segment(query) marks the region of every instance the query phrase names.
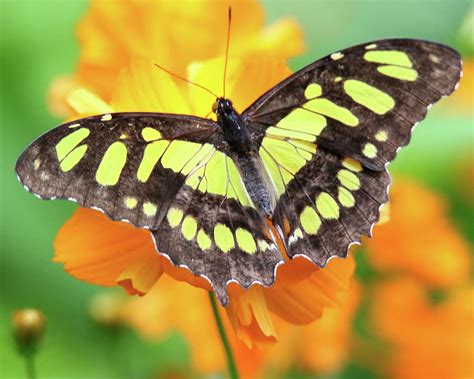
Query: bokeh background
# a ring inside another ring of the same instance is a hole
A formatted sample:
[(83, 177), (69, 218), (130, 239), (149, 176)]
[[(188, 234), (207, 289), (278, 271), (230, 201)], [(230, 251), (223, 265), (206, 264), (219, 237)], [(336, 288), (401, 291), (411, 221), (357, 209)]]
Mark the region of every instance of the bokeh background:
[[(420, 290), (424, 300), (424, 317), (413, 323), (397, 326), (416, 340), (424, 339), (426, 345), (444, 343), (436, 339), (451, 334), (452, 327), (463, 341), (453, 341), (452, 351), (444, 356), (458, 365), (469, 365), (472, 374), (473, 296), (463, 297), (462, 315), (452, 303), (459, 291), (472, 291), (470, 268), (460, 269), (460, 280), (450, 279), (443, 284), (423, 279), (419, 272), (431, 257), (429, 252), (422, 254), (411, 271), (402, 263), (393, 263), (397, 273), (393, 273), (390, 258), (385, 263), (371, 258), (380, 246), (401, 240), (425, 233), (438, 222), (449, 226), (434, 234), (430, 248), (437, 245), (436, 238), (448, 229), (457, 241), (453, 246), (440, 241), (441, 249), (454, 249), (453, 256), (468, 255), (461, 265), (469, 265), (474, 239), (473, 216), (473, 97), (474, 51), (473, 38), (474, 12), (472, 2), (467, 0), (333, 1), (267, 1), (263, 2), (268, 23), (282, 16), (292, 16), (303, 28), (307, 51), (290, 61), (291, 69), (297, 69), (322, 56), (349, 46), (371, 40), (392, 37), (410, 37), (437, 41), (455, 47), (462, 53), (465, 64), (465, 74), (459, 93), (435, 106), (415, 132), (411, 143), (389, 167), (396, 183), (410, 183), (400, 187), (399, 196), (414, 197), (404, 210), (396, 211), (394, 223), (417, 217), (420, 207), (429, 207), (433, 199), (443, 210), (432, 214), (435, 220), (426, 218), (414, 233), (393, 224), (393, 230), (383, 234), (385, 239), (356, 252), (356, 280), (360, 291), (351, 316), (341, 321), (349, 325), (349, 334), (342, 347), (348, 352), (337, 364), (323, 369), (311, 368), (295, 360), (277, 374), (288, 378), (356, 378), (407, 377), (384, 366), (391, 360), (397, 361), (401, 349), (416, 361), (408, 348), (417, 346), (409, 337), (392, 333), (389, 324), (404, 319), (397, 313), (396, 298), (410, 301), (411, 289)], [(176, 331), (170, 330), (162, 337), (153, 340), (141, 338), (131, 327), (105, 327), (92, 318), (89, 311), (92, 299), (99, 294), (109, 293), (121, 297), (122, 289), (105, 289), (75, 280), (64, 272), (62, 266), (51, 262), (53, 240), (59, 228), (73, 212), (76, 205), (61, 201), (48, 202), (40, 201), (26, 192), (15, 178), (14, 163), (28, 143), (61, 121), (48, 112), (47, 91), (54, 78), (73, 71), (78, 57), (78, 45), (75, 35), (75, 26), (88, 7), (88, 1), (16, 1), (0, 0), (0, 128), (1, 273), (0, 324), (0, 377), (5, 378), (25, 378), (24, 363), (17, 353), (11, 334), (11, 315), (15, 309), (29, 307), (41, 308), (48, 320), (47, 332), (37, 358), (38, 375), (42, 378), (119, 378), (201, 377), (192, 365), (187, 341)], [(376, 308), (394, 293), (387, 303), (392, 306), (393, 314), (384, 316)], [(416, 326), (429, 319), (434, 326), (419, 337)], [(374, 313), (389, 320), (382, 326), (374, 320)], [(422, 251), (426, 246), (419, 241), (406, 241)], [(445, 378), (457, 379), (455, 370)], [(453, 264), (449, 260), (440, 261), (440, 266)], [(220, 373), (202, 375), (209, 377), (221, 377)], [(454, 315), (443, 316), (453, 307)], [(414, 309), (419, 305), (409, 303), (409, 308)], [(396, 282), (401, 277), (409, 282)]]

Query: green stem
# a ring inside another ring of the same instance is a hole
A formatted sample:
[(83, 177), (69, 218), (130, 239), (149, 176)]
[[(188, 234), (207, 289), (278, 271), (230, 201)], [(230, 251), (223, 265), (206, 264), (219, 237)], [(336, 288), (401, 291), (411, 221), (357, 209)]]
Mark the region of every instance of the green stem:
[(30, 354), (25, 354), (24, 356), (27, 374), (27, 378), (30, 379), (36, 379), (36, 370), (35, 366), (34, 353), (32, 352), (28, 353)]
[(218, 306), (216, 299), (212, 291), (210, 291), (209, 294), (210, 299), (214, 316), (219, 332), (225, 351), (226, 355), (229, 374), (231, 379), (238, 379), (239, 377), (236, 366), (232, 351), (219, 313)]

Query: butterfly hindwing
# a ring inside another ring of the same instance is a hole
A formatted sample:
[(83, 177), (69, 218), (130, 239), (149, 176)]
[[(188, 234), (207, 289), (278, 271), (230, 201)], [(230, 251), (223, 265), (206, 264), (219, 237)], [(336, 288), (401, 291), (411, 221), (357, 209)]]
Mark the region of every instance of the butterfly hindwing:
[(285, 193), (279, 199), (273, 220), (274, 224), (280, 226), (287, 251), (288, 256), (292, 258), (296, 256), (303, 255), (311, 259), (317, 266), (323, 267), (332, 257), (336, 256), (346, 258), (349, 245), (353, 243), (358, 243), (363, 234), (369, 235), (373, 225), (378, 219), (381, 206), (388, 200), (388, 186), (390, 182), (390, 177), (386, 171), (373, 171), (364, 167), (358, 162), (350, 158), (338, 156), (319, 147), (313, 157), (294, 177), (287, 185)]
[(408, 144), (413, 126), (424, 118), (430, 105), (453, 92), (460, 78), (461, 64), (459, 54), (448, 47), (434, 43), (416, 40), (400, 39), (377, 41), (349, 48), (330, 55), (302, 69), (266, 93), (243, 113), (244, 119), (253, 126), (256, 138), (263, 139), (266, 134), (292, 137), (312, 141), (332, 152), (358, 160), (366, 167), (376, 170), (383, 170), (387, 162), (393, 160), (399, 148)]
[[(274, 283), (276, 268), (283, 260), (271, 231), (262, 217), (253, 207), (242, 205), (237, 198), (224, 197), (207, 192), (196, 191), (185, 185), (179, 191), (169, 208), (167, 216), (158, 230), (152, 232), (158, 250), (168, 257), (174, 265), (187, 268), (196, 275), (204, 277), (210, 282), (221, 304), (227, 305), (229, 300), (226, 289), (228, 283), (235, 282), (245, 288), (257, 283), (268, 286)], [(215, 169), (208, 172), (213, 181), (221, 180), (225, 183), (231, 180), (224, 171)], [(229, 185), (228, 192), (232, 191)]]

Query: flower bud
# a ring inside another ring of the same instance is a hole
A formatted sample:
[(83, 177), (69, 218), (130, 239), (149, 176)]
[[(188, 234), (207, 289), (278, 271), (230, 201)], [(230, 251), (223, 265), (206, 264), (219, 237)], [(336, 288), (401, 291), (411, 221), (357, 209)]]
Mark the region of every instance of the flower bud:
[(13, 334), (21, 353), (30, 353), (34, 351), (43, 335), (46, 327), (46, 321), (42, 312), (36, 309), (31, 308), (27, 309), (16, 310), (13, 315)]

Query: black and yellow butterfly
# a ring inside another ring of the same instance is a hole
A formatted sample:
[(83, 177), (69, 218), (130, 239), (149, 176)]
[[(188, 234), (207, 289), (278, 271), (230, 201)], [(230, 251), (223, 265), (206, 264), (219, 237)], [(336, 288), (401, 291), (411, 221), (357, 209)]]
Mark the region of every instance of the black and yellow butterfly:
[(297, 72), (267, 92), (241, 114), (237, 113), (228, 99), (218, 98), (213, 108), (218, 121), (184, 115), (153, 113), (119, 113), (94, 116), (67, 123), (51, 130), (28, 147), (18, 160), (16, 168), (20, 180), (26, 189), (44, 199), (69, 199), (83, 206), (101, 210), (113, 220), (125, 220), (138, 227), (150, 229), (159, 253), (169, 258), (173, 263), (209, 280), (222, 305), (228, 305), (227, 283), (235, 282), (246, 288), (256, 283), (268, 286), (273, 284), (277, 267), (288, 257), (303, 256), (323, 268), (332, 257), (346, 257), (349, 245), (360, 241), (361, 235), (368, 235), (379, 216), (379, 209), (388, 199), (387, 193), (390, 177), (385, 167), (409, 141), (413, 126), (424, 118), (429, 106), (455, 89), (461, 75), (461, 62), (458, 53), (446, 46), (418, 40), (396, 39), (377, 41), (353, 47), (323, 58)]

